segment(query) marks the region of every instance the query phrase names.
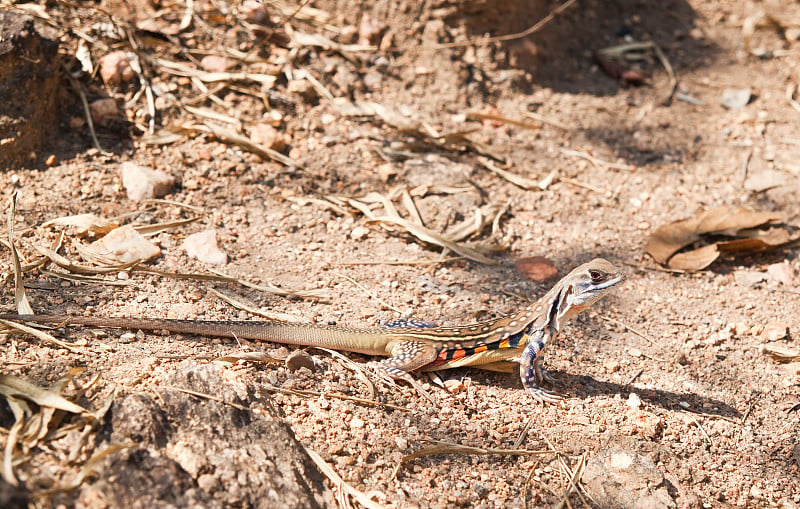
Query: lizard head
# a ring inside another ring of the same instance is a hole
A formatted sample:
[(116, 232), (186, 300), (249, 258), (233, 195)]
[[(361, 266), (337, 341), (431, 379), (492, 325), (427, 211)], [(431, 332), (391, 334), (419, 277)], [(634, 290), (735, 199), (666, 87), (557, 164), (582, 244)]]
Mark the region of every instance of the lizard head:
[(578, 267), (562, 280), (565, 284), (562, 290), (561, 317), (567, 319), (587, 308), (602, 297), (612, 288), (625, 280), (625, 275), (607, 260), (601, 258), (597, 258)]

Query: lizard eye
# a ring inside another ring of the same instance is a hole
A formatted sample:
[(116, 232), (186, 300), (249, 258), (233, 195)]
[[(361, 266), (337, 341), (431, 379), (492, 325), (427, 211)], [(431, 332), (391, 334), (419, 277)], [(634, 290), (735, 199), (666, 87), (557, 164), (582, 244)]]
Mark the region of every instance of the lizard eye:
[(590, 270), (589, 272), (592, 282), (597, 283), (604, 281), (606, 279), (606, 275), (604, 272), (597, 270)]

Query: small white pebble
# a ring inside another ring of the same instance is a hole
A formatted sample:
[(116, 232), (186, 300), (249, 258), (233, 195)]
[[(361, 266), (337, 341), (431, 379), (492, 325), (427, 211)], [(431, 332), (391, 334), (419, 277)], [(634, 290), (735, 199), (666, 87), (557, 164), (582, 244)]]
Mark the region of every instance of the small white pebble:
[(357, 417), (353, 417), (350, 422), (349, 424), (352, 429), (363, 428), (365, 424), (363, 420)]
[(635, 393), (631, 393), (628, 398), (627, 403), (628, 406), (632, 408), (637, 408), (641, 407), (642, 403), (642, 402), (639, 396)]
[(357, 226), (351, 231), (350, 235), (351, 239), (356, 240), (361, 240), (365, 238), (369, 233), (369, 229), (363, 226)]

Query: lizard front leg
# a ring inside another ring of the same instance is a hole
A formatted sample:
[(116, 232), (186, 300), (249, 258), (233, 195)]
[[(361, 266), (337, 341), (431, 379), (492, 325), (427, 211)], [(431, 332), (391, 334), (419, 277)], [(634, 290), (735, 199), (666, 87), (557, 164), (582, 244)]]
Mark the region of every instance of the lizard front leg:
[(543, 381), (549, 381), (553, 378), (542, 368), (543, 356), (543, 350), (547, 340), (550, 339), (548, 334), (543, 331), (537, 331), (530, 340), (524, 349), (519, 359), (520, 365), (520, 375), (523, 385), (531, 396), (536, 400), (540, 402), (555, 402), (563, 399), (563, 397), (556, 393), (542, 388), (538, 385)]

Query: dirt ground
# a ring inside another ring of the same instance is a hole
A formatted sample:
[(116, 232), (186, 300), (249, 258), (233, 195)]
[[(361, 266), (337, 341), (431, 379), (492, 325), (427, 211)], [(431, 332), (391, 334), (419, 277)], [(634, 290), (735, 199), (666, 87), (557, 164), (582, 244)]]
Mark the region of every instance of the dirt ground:
[[(462, 368), (441, 373), (453, 394), (419, 375), (438, 402), (434, 406), (408, 386), (379, 387), (381, 399), (408, 411), (321, 396), (273, 395), (274, 402), (302, 444), (318, 453), (351, 485), (387, 507), (558, 507), (569, 484), (556, 455), (437, 455), (410, 460), (392, 476), (402, 458), (432, 440), (490, 449), (558, 450), (571, 467), (616, 447), (646, 457), (662, 475), (669, 501), (652, 507), (800, 507), (799, 362), (779, 363), (763, 351), (767, 342), (800, 351), (800, 263), (796, 246), (717, 262), (695, 274), (664, 270), (643, 251), (645, 238), (661, 225), (722, 204), (778, 212), (789, 224), (800, 224), (800, 110), (791, 91), (800, 81), (800, 3), (735, 1), (606, 2), (578, 0), (532, 36), (489, 43), (472, 39), (522, 32), (559, 5), (547, 2), (322, 0), (305, 6), (266, 4), (277, 27), (355, 44), (360, 34), (376, 47), (360, 52), (280, 44), (277, 35), (259, 53), (247, 28), (233, 27), (217, 2), (197, 2), (195, 24), (179, 34), (142, 37), (157, 56), (190, 62), (224, 46), (264, 58), (260, 72), (273, 72), (276, 84), (259, 96), (243, 85), (211, 88), (218, 99), (192, 102), (241, 121), (236, 131), (271, 122), (289, 144), (283, 151), (297, 166), (271, 161), (211, 134), (187, 135), (158, 146), (142, 142), (142, 99), (124, 111), (128, 121), (97, 128), (104, 153), (94, 149), (78, 98), (71, 90), (59, 131), (39, 160), (54, 153), (56, 163), (0, 173), (4, 203), (17, 191), (16, 233), (23, 264), (38, 258), (33, 246), (51, 246), (59, 231), (41, 224), (58, 217), (89, 212), (139, 225), (199, 217), (199, 221), (151, 236), (163, 253), (147, 265), (176, 273), (220, 271), (251, 282), (295, 290), (322, 290), (325, 299), (289, 299), (234, 285), (212, 286), (270, 315), (300, 321), (371, 327), (406, 315), (444, 325), (461, 324), (514, 312), (553, 285), (527, 280), (515, 267), (521, 257), (545, 256), (564, 274), (583, 261), (603, 256), (625, 270), (629, 279), (616, 292), (570, 323), (548, 351), (546, 363), (566, 401), (542, 406), (529, 399), (517, 375)], [(95, 409), (114, 394), (153, 393), (187, 356), (197, 361), (263, 346), (226, 340), (181, 341), (174, 336), (70, 328), (70, 337), (83, 347), (74, 353), (17, 334), (0, 340), (4, 371), (47, 386), (78, 366), (84, 381), (100, 374), (98, 384), (81, 402)], [(247, 319), (253, 316), (216, 298), (207, 282), (135, 274), (104, 277), (122, 286), (70, 280), (34, 270), (24, 277), (36, 312), (199, 319)], [(368, 219), (354, 209), (330, 207), (329, 195), (357, 197), (428, 185), (413, 198), (426, 227), (442, 232), (490, 205), (505, 212), (471, 241), (499, 244), (507, 249), (491, 255), (495, 265), (473, 262)], [(282, 364), (244, 363), (230, 367), (231, 377), (279, 387), (371, 397), (360, 378), (329, 353), (311, 349), (316, 368), (290, 371)], [(637, 63), (646, 83), (634, 87), (604, 73), (591, 53), (629, 41), (655, 41), (675, 71), (679, 87), (669, 102), (670, 78), (651, 50)], [(167, 172), (181, 182), (164, 202), (129, 201), (119, 176), (123, 160)], [(177, 105), (201, 95), (189, 82), (150, 65), (152, 82), (163, 91), (157, 128), (198, 121)], [(376, 103), (410, 123), (443, 134), (469, 132), (470, 141), (441, 146), (375, 114), (345, 115), (341, 104)], [(212, 228), (229, 261), (225, 266), (210, 266), (188, 257), (180, 245), (188, 234)], [(18, 469), (33, 465), (57, 478), (72, 476), (81, 466), (40, 447)], [(96, 76), (87, 89), (90, 100), (106, 93), (124, 107), (138, 85), (105, 86)], [(537, 182), (555, 172), (545, 189), (522, 189), (485, 168), (486, 161)], [(720, 105), (725, 89), (752, 89), (750, 103), (734, 110)], [(81, 27), (113, 49), (128, 46), (99, 37), (98, 13), (86, 7)], [(57, 500), (66, 506), (91, 506), (79, 488)], [(79, 39), (74, 32), (62, 33), (62, 53), (73, 54)], [(786, 261), (792, 278), (776, 281), (767, 268)], [(70, 236), (61, 253), (79, 262), (78, 239)], [(4, 309), (13, 309), (13, 280), (5, 279)], [(570, 507), (605, 507), (572, 493)], [(789, 328), (786, 337), (767, 338), (761, 330)], [(761, 9), (768, 14), (755, 27), (749, 37), (747, 27)], [(177, 24), (184, 5), (164, 18)], [(434, 192), (437, 186), (464, 188), (462, 192)], [(4, 256), (3, 273), (11, 274), (10, 256)], [(60, 3), (58, 20), (72, 19)], [(121, 5), (103, 4), (119, 15)], [(320, 86), (307, 86), (309, 73)]]

